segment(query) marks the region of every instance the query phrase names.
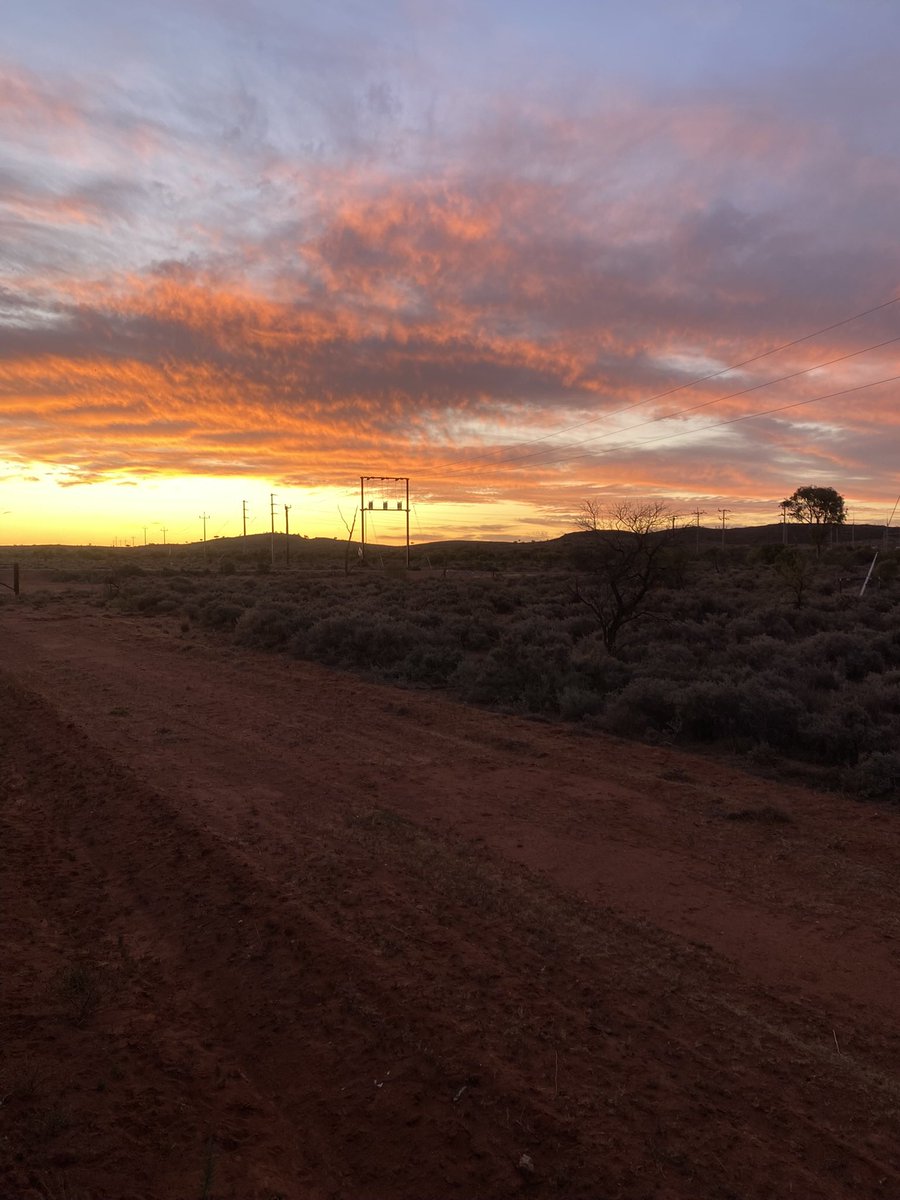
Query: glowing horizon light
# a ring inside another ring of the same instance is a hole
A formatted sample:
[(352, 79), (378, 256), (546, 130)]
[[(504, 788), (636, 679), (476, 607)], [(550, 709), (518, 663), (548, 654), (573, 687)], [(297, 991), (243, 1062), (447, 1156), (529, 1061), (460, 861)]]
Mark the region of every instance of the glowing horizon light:
[[(290, 531), (301, 536), (344, 540), (359, 503), (358, 477), (347, 481), (346, 487), (300, 487), (269, 479), (223, 476), (177, 477), (85, 483), (47, 489), (45, 480), (35, 474), (11, 483), (8, 473), (0, 484), (0, 502), (9, 506), (0, 512), (0, 545), (127, 545), (196, 543), (202, 540), (201, 514), (206, 512), (208, 541), (243, 535), (243, 500), (248, 501), (248, 534), (271, 532), (270, 496), (275, 493), (276, 531), (284, 531), (284, 503), (291, 506)], [(776, 524), (776, 508), (782, 496), (736, 501), (717, 493), (686, 494), (683, 489), (650, 489), (614, 483), (605, 489), (583, 482), (572, 487), (565, 502), (560, 502), (558, 487), (535, 485), (525, 498), (454, 500), (417, 490), (415, 476), (410, 482), (410, 534), (413, 544), (444, 540), (541, 540), (570, 531), (583, 498), (599, 497), (608, 510), (621, 500), (639, 500), (651, 495), (666, 500), (675, 512), (726, 504), (732, 511), (732, 526)], [(890, 508), (853, 493), (845, 497), (857, 524), (884, 525)], [(382, 544), (400, 543), (402, 531), (376, 511), (371, 517), (370, 538)]]

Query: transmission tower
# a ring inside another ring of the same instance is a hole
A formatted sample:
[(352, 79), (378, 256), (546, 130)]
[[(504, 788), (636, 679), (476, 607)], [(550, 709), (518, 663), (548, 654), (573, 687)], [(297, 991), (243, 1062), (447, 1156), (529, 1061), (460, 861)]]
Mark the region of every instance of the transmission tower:
[(364, 560), (366, 555), (367, 517), (377, 511), (381, 513), (403, 513), (405, 517), (405, 560), (408, 568), (410, 560), (410, 522), (409, 477), (372, 477), (360, 476), (361, 552)]

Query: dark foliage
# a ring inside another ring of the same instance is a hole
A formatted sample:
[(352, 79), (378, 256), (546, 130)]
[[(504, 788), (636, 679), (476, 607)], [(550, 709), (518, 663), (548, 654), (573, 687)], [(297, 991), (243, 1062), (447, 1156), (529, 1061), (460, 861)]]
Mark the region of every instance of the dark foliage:
[(795, 556), (782, 552), (683, 559), (673, 576), (666, 549), (652, 584), (653, 605), (642, 608), (640, 620), (622, 622), (611, 642), (600, 616), (578, 596), (585, 570), (530, 570), (514, 574), (421, 572), (402, 576), (308, 569), (268, 575), (188, 572), (133, 577), (110, 603), (140, 616), (177, 615), (188, 635), (192, 626), (221, 631), (243, 645), (290, 654), (407, 685), (445, 688), (471, 702), (582, 722), (626, 736), (721, 747), (762, 765), (778, 759), (808, 764), (863, 797), (895, 796), (900, 788), (900, 630), (897, 619), (900, 582), (895, 551), (884, 554), (864, 598), (858, 595), (868, 558), (848, 547), (805, 560), (802, 605), (785, 579), (784, 564)]

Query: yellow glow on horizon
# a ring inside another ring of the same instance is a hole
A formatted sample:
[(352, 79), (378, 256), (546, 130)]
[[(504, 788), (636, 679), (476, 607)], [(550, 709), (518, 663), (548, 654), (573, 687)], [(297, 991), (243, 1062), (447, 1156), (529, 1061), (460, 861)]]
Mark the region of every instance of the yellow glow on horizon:
[[(284, 505), (290, 505), (290, 532), (311, 537), (345, 538), (359, 506), (359, 489), (355, 479), (346, 487), (287, 487), (274, 480), (223, 476), (157, 476), (149, 479), (124, 476), (114, 480), (62, 485), (63, 473), (37, 467), (30, 475), (4, 479), (0, 486), (0, 544), (134, 545), (191, 543), (203, 539), (203, 513), (206, 517), (206, 539), (240, 536), (243, 531), (243, 501), (247, 501), (247, 534), (266, 533), (271, 529), (271, 496), (275, 496), (275, 529), (282, 533), (285, 525)], [(556, 536), (560, 531), (527, 504), (500, 501), (488, 504), (424, 503), (410, 493), (410, 537), (413, 544), (446, 539), (508, 539)], [(404, 514), (375, 512), (369, 515), (367, 540), (384, 544), (401, 544), (405, 538)], [(354, 536), (361, 536), (358, 515)]]
[[(207, 540), (240, 536), (243, 531), (243, 501), (247, 502), (247, 534), (267, 533), (271, 527), (270, 497), (275, 494), (275, 531), (285, 531), (284, 505), (290, 505), (290, 531), (301, 536), (345, 539), (359, 505), (358, 477), (350, 477), (346, 487), (290, 487), (276, 480), (243, 476), (127, 476), (72, 484), (67, 470), (38, 463), (23, 471), (22, 464), (0, 463), (0, 545), (68, 544), (77, 545), (183, 544), (201, 541), (205, 513)], [(445, 540), (545, 540), (571, 530), (582, 499), (593, 491), (589, 486), (550, 489), (541, 502), (501, 498), (470, 501), (434, 500), (419, 493), (413, 476), (410, 491), (410, 538), (413, 545)], [(666, 496), (674, 512), (684, 515), (698, 506), (706, 511), (702, 524), (715, 525), (716, 503), (728, 502), (730, 526), (777, 523), (776, 500), (678, 495), (668, 487), (653, 494)], [(390, 545), (403, 544), (406, 519), (402, 513), (376, 511), (369, 515), (367, 541)], [(888, 514), (862, 499), (846, 497), (856, 523), (884, 524)], [(358, 516), (353, 537), (361, 537)]]

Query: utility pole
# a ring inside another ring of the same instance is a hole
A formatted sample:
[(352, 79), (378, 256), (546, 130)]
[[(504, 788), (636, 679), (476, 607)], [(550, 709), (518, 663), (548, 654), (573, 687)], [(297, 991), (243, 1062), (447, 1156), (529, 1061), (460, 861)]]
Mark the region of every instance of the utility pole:
[(162, 537), (164, 546), (166, 545), (166, 541), (167, 527), (161, 527)]
[(244, 499), (242, 502), (242, 514), (243, 538), (246, 539), (247, 533), (247, 520), (248, 502)]
[(409, 477), (360, 476), (360, 500), (359, 509), (361, 529), (360, 558), (365, 561), (368, 533), (367, 512), (375, 512), (375, 502), (368, 497), (374, 492), (379, 498), (379, 511), (401, 513), (405, 514), (405, 528), (406, 544), (405, 548), (406, 566), (410, 565), (410, 520)]
[(284, 505), (286, 542), (285, 551), (285, 564), (289, 565), (290, 561), (289, 522), (289, 514), (291, 505), (285, 504)]
[(717, 510), (721, 515), (722, 526), (721, 545), (724, 551), (725, 544), (726, 516), (732, 511), (725, 508), (721, 508)]
[(705, 510), (699, 510), (699, 507), (692, 512), (696, 519), (696, 551), (699, 556), (700, 549), (700, 517), (705, 514)]
[(205, 544), (207, 539), (206, 534), (206, 525), (209, 515), (204, 513), (199, 516), (202, 522), (203, 530), (202, 539)]
[(779, 503), (782, 514), (782, 544), (787, 546), (787, 512), (790, 505), (790, 501), (786, 500)]
[(360, 557), (364, 561), (365, 559), (366, 535), (365, 502), (365, 477), (360, 477), (360, 503), (359, 507), (361, 530)]
[(271, 560), (273, 567), (275, 563), (275, 506), (276, 494), (270, 494), (271, 537)]
[(147, 545), (147, 533), (148, 527), (144, 526), (143, 529), (143, 543), (146, 548)]

